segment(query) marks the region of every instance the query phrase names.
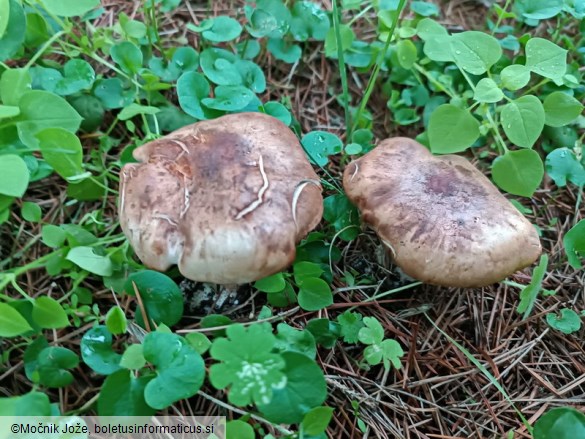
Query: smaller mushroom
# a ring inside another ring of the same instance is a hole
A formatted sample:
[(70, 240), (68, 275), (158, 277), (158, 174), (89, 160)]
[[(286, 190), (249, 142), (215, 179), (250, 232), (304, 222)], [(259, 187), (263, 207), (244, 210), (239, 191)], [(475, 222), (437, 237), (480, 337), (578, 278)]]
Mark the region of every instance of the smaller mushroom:
[(308, 161), (295, 134), (278, 119), (259, 113), (239, 113), (189, 125), (157, 140), (144, 144), (132, 153), (139, 163), (125, 165), (121, 171), (120, 219), (121, 227), (141, 261), (150, 268), (162, 271), (177, 263), (183, 275), (191, 280), (228, 285), (247, 283), (275, 273), (287, 267), (295, 258), (297, 243), (320, 222), (323, 210), (320, 181)]
[(395, 262), (407, 275), (430, 284), (458, 287), (478, 287), (492, 284), (533, 263), (541, 253), (541, 245), (535, 228), (498, 190), (485, 176), (463, 157), (452, 155), (434, 156), (423, 146), (410, 138), (391, 138), (383, 141), (369, 153), (349, 164), (344, 173), (343, 184), (349, 198), (360, 209), (363, 221), (372, 227), (392, 254)]

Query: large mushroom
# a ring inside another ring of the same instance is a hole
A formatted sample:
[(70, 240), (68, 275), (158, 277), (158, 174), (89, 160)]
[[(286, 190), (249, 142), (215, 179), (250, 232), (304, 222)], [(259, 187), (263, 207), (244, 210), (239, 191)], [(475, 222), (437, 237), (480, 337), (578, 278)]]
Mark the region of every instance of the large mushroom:
[(392, 254), (395, 262), (407, 275), (430, 284), (459, 287), (478, 287), (492, 284), (533, 263), (541, 253), (541, 245), (535, 228), (497, 189), (487, 178), (463, 157), (453, 155), (433, 156), (424, 146), (409, 138), (391, 138), (383, 141), (369, 153), (349, 164), (344, 173), (343, 184), (349, 198), (360, 209), (363, 221), (372, 227)]
[(295, 245), (321, 221), (323, 207), (320, 182), (293, 132), (276, 118), (260, 113), (239, 113), (193, 124), (137, 148), (132, 155), (139, 163), (125, 165), (122, 169), (119, 207), (121, 227), (141, 261), (150, 268), (163, 271), (176, 263), (184, 277), (197, 281), (232, 285), (250, 282), (275, 273), (287, 267), (295, 258)]

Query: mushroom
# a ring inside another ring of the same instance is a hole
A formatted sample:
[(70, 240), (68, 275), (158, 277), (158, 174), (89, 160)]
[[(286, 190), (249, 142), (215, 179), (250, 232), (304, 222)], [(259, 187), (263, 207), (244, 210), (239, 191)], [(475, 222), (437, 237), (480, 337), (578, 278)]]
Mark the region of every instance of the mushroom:
[(392, 254), (395, 262), (407, 275), (430, 284), (458, 287), (481, 287), (497, 282), (534, 262), (541, 253), (541, 245), (535, 228), (496, 188), (487, 178), (463, 157), (453, 155), (433, 156), (424, 146), (409, 138), (391, 138), (383, 141), (372, 151), (349, 164), (344, 173), (343, 184), (348, 197), (360, 209), (363, 221), (372, 227)]
[(289, 128), (277, 119), (261, 113), (238, 113), (189, 125), (161, 138), (142, 145), (132, 153), (139, 163), (127, 164), (122, 168), (119, 207), (121, 227), (140, 260), (149, 267), (163, 272), (176, 263), (185, 278), (197, 281), (231, 285), (251, 282), (275, 273), (289, 266), (295, 258), (297, 243), (320, 222), (323, 210), (320, 182), (304, 153), (296, 136)]

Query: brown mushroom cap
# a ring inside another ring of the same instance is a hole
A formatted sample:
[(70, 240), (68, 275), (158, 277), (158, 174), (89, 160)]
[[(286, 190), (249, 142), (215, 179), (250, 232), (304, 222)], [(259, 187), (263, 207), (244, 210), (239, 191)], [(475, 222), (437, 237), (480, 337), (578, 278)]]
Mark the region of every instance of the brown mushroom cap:
[(121, 227), (138, 256), (146, 266), (162, 271), (177, 263), (182, 275), (193, 280), (223, 284), (239, 284), (253, 281), (278, 272), (293, 262), (296, 252), (295, 245), (320, 222), (323, 210), (321, 189), (318, 177), (309, 163), (295, 134), (279, 120), (261, 113), (240, 113), (200, 122), (182, 128), (164, 137), (143, 145), (132, 153), (140, 163), (124, 165), (121, 172), (120, 219)]
[(492, 284), (533, 263), (541, 253), (541, 245), (535, 228), (497, 189), (483, 174), (462, 157), (453, 155), (434, 156), (423, 146), (409, 138), (391, 138), (383, 141), (372, 151), (349, 164), (344, 173), (343, 184), (349, 198), (360, 209), (363, 221), (370, 225), (392, 252), (396, 263), (407, 275), (430, 284), (460, 287), (477, 287)]

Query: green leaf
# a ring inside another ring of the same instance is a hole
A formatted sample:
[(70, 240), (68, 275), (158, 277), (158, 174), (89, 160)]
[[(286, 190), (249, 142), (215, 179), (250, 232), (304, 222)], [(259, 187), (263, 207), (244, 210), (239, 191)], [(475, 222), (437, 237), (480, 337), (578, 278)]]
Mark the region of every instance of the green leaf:
[(0, 119), (11, 118), (19, 115), (20, 111), (19, 107), (2, 105), (0, 103)]
[(144, 397), (145, 388), (152, 378), (151, 376), (145, 376), (135, 377), (133, 373), (127, 370), (120, 370), (107, 377), (101, 387), (97, 403), (97, 409), (100, 416), (152, 416), (157, 411), (147, 404)]
[[(329, 58), (337, 59), (338, 55), (338, 47), (336, 35), (334, 28), (332, 26), (327, 33), (325, 40), (325, 55)], [(340, 24), (339, 29), (340, 34), (341, 38), (340, 39), (343, 52), (349, 50), (356, 37), (351, 27), (345, 24)]]
[(501, 117), (502, 126), (509, 140), (516, 145), (525, 148), (531, 148), (539, 137), (544, 127), (545, 118), (545, 114), (543, 106), (540, 100), (536, 97), (532, 95), (525, 95), (505, 105), (502, 110)]
[(136, 74), (143, 64), (143, 55), (139, 48), (134, 44), (128, 41), (124, 41), (117, 44), (111, 48), (110, 54), (115, 63), (119, 65), (125, 73)]
[(481, 75), (488, 71), (502, 56), (502, 49), (497, 39), (486, 33), (475, 31), (466, 31), (452, 35), (450, 40), (451, 48), (451, 54), (454, 60), (459, 67), (468, 72), (475, 75)]
[(313, 262), (305, 261), (301, 261), (294, 264), (293, 268), (295, 281), (298, 284), (302, 283), (306, 278), (319, 278), (324, 271), (319, 264)]
[(97, 255), (92, 247), (83, 246), (79, 246), (71, 249), (67, 254), (66, 259), (72, 262), (81, 268), (95, 274), (102, 276), (111, 276), (113, 271), (112, 267), (112, 263), (108, 256)]
[(80, 346), (81, 355), (84, 362), (97, 373), (105, 375), (109, 375), (119, 370), (120, 366), (121, 355), (112, 350), (112, 335), (105, 326), (100, 325), (89, 330), (83, 335)]
[(43, 0), (44, 7), (51, 13), (58, 16), (67, 17), (81, 16), (100, 5), (100, 0)]
[(209, 96), (210, 92), (210, 88), (209, 84), (203, 75), (195, 72), (187, 72), (180, 77), (177, 83), (177, 91), (180, 107), (188, 114), (198, 119), (206, 119), (206, 116), (202, 107), (201, 106), (201, 100)]
[(283, 291), (286, 285), (284, 277), (282, 273), (278, 273), (259, 280), (254, 283), (254, 287), (260, 291), (267, 293), (277, 293)]
[(541, 256), (538, 266), (533, 271), (531, 282), (520, 292), (520, 301), (517, 307), (517, 313), (523, 313), (523, 320), (527, 318), (530, 314), (538, 296), (542, 289), (542, 282), (546, 273), (548, 262), (548, 256), (545, 254)]
[(118, 116), (119, 119), (124, 121), (132, 118), (140, 114), (147, 115), (145, 114), (152, 115), (157, 114), (160, 110), (159, 108), (151, 106), (146, 106), (133, 103), (128, 106), (122, 109)]
[(33, 306), (32, 315), (34, 322), (38, 324), (41, 328), (54, 329), (63, 328), (69, 326), (69, 321), (66, 313), (61, 304), (54, 299), (46, 296), (42, 296), (35, 299)]
[(19, 51), (25, 39), (26, 18), (21, 3), (16, 0), (9, 0), (8, 15), (8, 21), (3, 33), (0, 37), (0, 62), (9, 59)]
[(530, 39), (527, 43), (525, 48), (526, 58), (526, 66), (532, 71), (544, 77), (557, 81), (561, 81), (566, 72), (567, 64), (566, 65), (567, 50), (563, 49), (554, 43), (542, 38), (535, 37)]
[(440, 11), (438, 6), (432, 2), (418, 1), (411, 1), (410, 6), (411, 10), (417, 14), (425, 17), (434, 16), (439, 16)]
[(308, 322), (306, 328), (314, 337), (317, 343), (326, 348), (329, 349), (333, 347), (341, 333), (340, 325), (325, 318), (318, 319), (313, 319)]
[(134, 99), (135, 94), (135, 90), (129, 87), (118, 78), (106, 78), (108, 79), (97, 80), (94, 89), (94, 94), (101, 102), (106, 109), (115, 109), (124, 107), (131, 104)]
[(39, 205), (35, 203), (31, 202), (23, 202), (21, 212), (22, 217), (27, 221), (34, 222), (40, 222), (42, 215), (42, 211)]
[(517, 6), (524, 17), (531, 19), (538, 20), (552, 18), (561, 12), (563, 3), (563, 0), (519, 0)]
[(517, 151), (509, 151), (495, 159), (492, 166), (492, 177), (495, 183), (502, 189), (511, 194), (528, 197), (531, 197), (540, 184), (544, 175), (544, 166), (538, 153), (533, 150), (519, 150)]
[(280, 323), (277, 327), (277, 331), (275, 349), (281, 352), (297, 352), (307, 356), (308, 357), (314, 359), (317, 351), (315, 337), (307, 330), (298, 330), (284, 323)]
[(287, 41), (280, 38), (273, 38), (268, 40), (267, 48), (272, 54), (276, 59), (282, 61), (286, 63), (292, 64), (300, 60), (302, 54), (302, 50), (300, 46)]
[(245, 87), (237, 85), (221, 85), (216, 87), (214, 91), (216, 97), (210, 98), (203, 98), (202, 103), (209, 108), (222, 111), (237, 111), (244, 108), (254, 99), (255, 95), (252, 91)]
[(122, 309), (118, 306), (114, 306), (107, 312), (105, 320), (106, 326), (109, 332), (115, 335), (122, 334), (126, 332), (127, 326), (127, 322), (126, 317)]
[(570, 407), (563, 407), (552, 409), (540, 417), (534, 425), (533, 435), (534, 439), (572, 439), (585, 437), (585, 415), (574, 408)]
[(566, 186), (568, 180), (579, 187), (585, 186), (585, 167), (577, 158), (574, 152), (568, 148), (562, 147), (564, 148), (558, 148), (549, 153), (545, 161), (545, 167), (548, 174), (555, 182), (557, 186), (562, 187)]
[(32, 328), (23, 316), (16, 310), (7, 304), (3, 303), (0, 303), (0, 337), (14, 337), (25, 333), (32, 330)]
[(464, 110), (451, 104), (443, 104), (436, 108), (433, 112), (430, 117), (428, 132), (432, 153), (442, 154), (459, 152), (463, 151), (472, 145), (480, 137), (479, 122), (471, 114), (468, 110)]
[(3, 104), (7, 106), (18, 106), (21, 96), (26, 92), (30, 90), (32, 81), (30, 73), (27, 69), (22, 68), (20, 69), (10, 69), (3, 72), (0, 78), (0, 97)]
[(402, 68), (408, 69), (412, 68), (418, 57), (417, 48), (411, 40), (400, 40), (396, 46), (396, 53), (400, 64)]
[(498, 102), (504, 98), (504, 95), (502, 91), (497, 85), (493, 79), (487, 78), (482, 78), (478, 83), (475, 90), (474, 95), (474, 99), (479, 102), (486, 103), (494, 103)]
[(2, 38), (5, 32), (9, 22), (10, 6), (10, 1), (8, 0), (0, 0), (0, 39)]
[(404, 353), (400, 345), (396, 340), (391, 339), (387, 339), (382, 341), (379, 345), (368, 346), (364, 351), (364, 356), (371, 365), (379, 364), (382, 360), (385, 369), (390, 369), (390, 363), (394, 368), (399, 369), (401, 366), (400, 358), (404, 355)]
[(307, 412), (302, 421), (301, 426), (303, 430), (303, 433), (310, 435), (318, 435), (324, 433), (332, 417), (334, 409), (330, 407), (316, 407)]
[(582, 219), (566, 233), (563, 239), (563, 243), (569, 264), (576, 270), (580, 269), (582, 265), (580, 258), (585, 257), (585, 219)]
[(246, 16), (249, 23), (246, 27), (249, 33), (256, 38), (268, 37), (271, 38), (282, 38), (288, 30), (291, 19), (291, 13), (281, 0), (260, 0), (256, 2), (256, 8), (245, 8)]
[(249, 424), (243, 421), (237, 420), (233, 420), (226, 423), (226, 438), (249, 439), (255, 439), (256, 437), (253, 427)]
[(286, 379), (282, 379), (287, 385), (272, 387), (272, 398), (268, 404), (257, 404), (259, 410), (270, 422), (289, 424), (302, 422), (303, 417), (313, 408), (322, 405), (327, 395), (327, 387), (322, 370), (313, 360), (304, 355), (293, 352), (286, 352), (281, 355), (285, 365), (283, 372)]
[(290, 127), (292, 120), (292, 116), (289, 110), (283, 105), (277, 102), (268, 102), (262, 106), (265, 113), (274, 117), (278, 119), (286, 125)]
[(191, 47), (178, 47), (173, 53), (171, 61), (166, 66), (166, 62), (161, 58), (154, 57), (149, 60), (149, 68), (164, 81), (169, 82), (177, 80), (184, 72), (195, 71), (199, 65), (199, 55), (197, 51)]
[(437, 22), (428, 18), (424, 18), (419, 21), (416, 28), (417, 34), (424, 42), (436, 39), (442, 37), (448, 37), (449, 34), (446, 28)]
[[(170, 327), (179, 322), (183, 315), (184, 307), (184, 301), (183, 294), (177, 284), (165, 274), (150, 270), (145, 270), (131, 274), (124, 285), (124, 290), (127, 294), (135, 296), (134, 283), (139, 292), (147, 314), (150, 320), (158, 324), (164, 324)], [(136, 314), (136, 320), (139, 325), (144, 326), (144, 320), (141, 312), (137, 309)]]
[(365, 326), (359, 332), (358, 337), (360, 342), (368, 345), (377, 344), (381, 343), (384, 337), (384, 330), (377, 318), (371, 317), (366, 317), (362, 319)]
[(209, 339), (205, 334), (197, 332), (191, 332), (186, 335), (185, 338), (190, 345), (201, 355), (203, 355), (209, 349), (211, 345), (211, 341)]
[(302, 138), (301, 143), (311, 162), (319, 166), (325, 166), (328, 162), (328, 156), (341, 153), (343, 146), (342, 142), (336, 135), (323, 131), (311, 131)]
[(235, 39), (242, 33), (242, 27), (237, 20), (227, 16), (219, 16), (210, 19), (204, 20), (201, 25), (207, 29), (202, 32), (202, 35), (205, 39), (215, 43), (220, 43), (230, 41)]
[(285, 365), (282, 357), (271, 352), (274, 347), (276, 339), (272, 333), (270, 325), (256, 324), (247, 328), (239, 324), (233, 324), (226, 329), (227, 338), (217, 338), (213, 343), (210, 350), (211, 357), (222, 362), (211, 366), (209, 376), (211, 384), (218, 389), (223, 389), (229, 386), (228, 400), (235, 405), (244, 406), (253, 402), (257, 404), (267, 404), (271, 402), (274, 389), (283, 388), (287, 383), (282, 371)]
[(334, 194), (325, 198), (323, 203), (324, 209), (323, 218), (333, 226), (336, 232), (342, 232), (337, 236), (343, 240), (349, 241), (355, 238), (358, 234), (360, 230), (360, 222), (358, 210), (350, 201), (345, 194)]
[(354, 344), (358, 342), (359, 338), (359, 332), (365, 325), (362, 319), (362, 315), (360, 313), (348, 311), (346, 311), (339, 315), (336, 320), (339, 324), (341, 328), (341, 334), (345, 342)]
[(562, 332), (565, 334), (570, 334), (580, 330), (581, 326), (581, 320), (580, 316), (576, 312), (571, 309), (562, 309), (559, 316), (555, 313), (548, 313), (546, 316), (547, 323), (553, 328)]
[(32, 391), (24, 395), (6, 398), (0, 398), (0, 413), (4, 416), (49, 416), (52, 414), (51, 405), (49, 398), (45, 393), (34, 391)]
[(71, 95), (80, 91), (91, 88), (95, 80), (95, 72), (90, 64), (80, 59), (74, 59), (67, 62), (64, 66), (63, 77), (56, 83), (53, 92), (62, 96)]
[(42, 155), (45, 160), (59, 175), (65, 179), (76, 176), (84, 172), (82, 161), (83, 159), (83, 153), (81, 143), (76, 135), (62, 128), (48, 128), (36, 133), (35, 137), (37, 138)]
[(23, 94), (19, 102), (21, 113), (15, 120), (19, 136), (22, 142), (30, 148), (38, 148), (38, 141), (35, 134), (46, 128), (62, 128), (71, 132), (75, 132), (79, 129), (81, 122), (81, 117), (69, 103), (61, 97), (49, 92), (40, 90), (32, 90)]
[(130, 344), (126, 349), (122, 355), (120, 362), (120, 366), (127, 369), (138, 370), (144, 367), (146, 363), (143, 353), (143, 344)]
[(328, 284), (324, 280), (317, 278), (304, 278), (299, 285), (298, 302), (302, 309), (309, 311), (316, 311), (325, 308), (333, 303), (333, 297), (331, 289)]
[(242, 85), (242, 78), (235, 64), (238, 60), (236, 55), (226, 50), (218, 48), (209, 48), (200, 53), (200, 62), (201, 68), (206, 77), (212, 82), (218, 85)]
[(52, 248), (60, 248), (63, 244), (66, 238), (66, 233), (63, 229), (58, 226), (52, 225), (43, 225), (41, 231), (42, 242), (46, 245)]
[(196, 394), (202, 386), (205, 375), (205, 366), (202, 358), (183, 338), (175, 334), (169, 334), (158, 332), (151, 332), (144, 338), (143, 347), (145, 359), (156, 367), (157, 377), (148, 383), (145, 390), (145, 400), (149, 406), (161, 410), (182, 399), (188, 398)]
[(502, 86), (510, 90), (514, 91), (522, 88), (527, 85), (530, 79), (530, 71), (526, 66), (514, 64), (506, 67), (501, 71), (501, 76)]
[(77, 367), (79, 363), (79, 357), (71, 350), (61, 347), (47, 347), (39, 352), (35, 360), (35, 368), (29, 372), (33, 378), (33, 382), (41, 384), (45, 386), (54, 388), (65, 387), (72, 383), (74, 376), (66, 369), (71, 369)]
[(29, 171), (23, 159), (19, 156), (11, 154), (4, 155), (0, 155), (0, 174), (2, 177), (0, 180), (0, 194), (1, 194), (13, 197), (22, 197), (24, 194), (28, 186), (30, 176)]
[(292, 15), (290, 23), (290, 32), (296, 41), (306, 41), (311, 38), (318, 41), (324, 41), (331, 26), (327, 13), (316, 3), (307, 1), (296, 1), (291, 11)]
[(547, 96), (544, 101), (545, 121), (546, 125), (556, 127), (560, 127), (569, 124), (579, 116), (583, 110), (584, 106), (576, 99), (566, 93), (559, 91), (555, 91)]

